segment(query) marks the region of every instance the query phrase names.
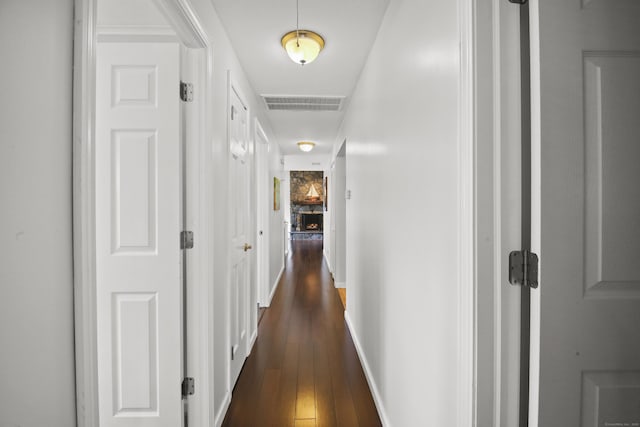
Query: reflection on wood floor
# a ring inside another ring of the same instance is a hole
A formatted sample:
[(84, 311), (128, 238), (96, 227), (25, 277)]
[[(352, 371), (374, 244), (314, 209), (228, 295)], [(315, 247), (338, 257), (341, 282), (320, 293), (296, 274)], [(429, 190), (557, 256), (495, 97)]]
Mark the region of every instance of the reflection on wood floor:
[(259, 335), (251, 354), (246, 361), (235, 388), (223, 426), (321, 427), (325, 426), (372, 427), (381, 425), (370, 391), (351, 338), (344, 321), (344, 309), (322, 257), (322, 241), (301, 240), (292, 242), (292, 249), (282, 278), (269, 309), (265, 312), (259, 327)]

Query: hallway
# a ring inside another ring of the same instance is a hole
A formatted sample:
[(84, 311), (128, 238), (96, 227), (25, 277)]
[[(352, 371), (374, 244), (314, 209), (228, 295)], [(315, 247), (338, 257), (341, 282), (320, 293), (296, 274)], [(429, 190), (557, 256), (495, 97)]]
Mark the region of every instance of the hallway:
[(295, 427), (324, 426), (373, 427), (381, 424), (351, 337), (346, 327), (341, 302), (322, 256), (322, 241), (293, 241), (286, 268), (272, 302), (260, 322), (258, 338), (251, 354), (247, 359), (236, 385), (223, 426), (291, 426)]

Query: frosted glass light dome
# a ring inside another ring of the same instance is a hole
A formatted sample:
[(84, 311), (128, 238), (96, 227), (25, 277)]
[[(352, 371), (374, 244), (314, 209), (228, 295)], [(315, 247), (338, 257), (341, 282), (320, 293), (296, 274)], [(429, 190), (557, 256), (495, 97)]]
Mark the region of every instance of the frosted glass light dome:
[(297, 144), (300, 150), (304, 152), (310, 152), (315, 147), (315, 143), (314, 143), (310, 141), (301, 141), (297, 143)]
[(318, 34), (308, 30), (294, 30), (284, 35), (281, 40), (282, 45), (291, 59), (298, 64), (303, 65), (313, 62), (317, 57), (323, 48), (325, 43), (323, 38)]

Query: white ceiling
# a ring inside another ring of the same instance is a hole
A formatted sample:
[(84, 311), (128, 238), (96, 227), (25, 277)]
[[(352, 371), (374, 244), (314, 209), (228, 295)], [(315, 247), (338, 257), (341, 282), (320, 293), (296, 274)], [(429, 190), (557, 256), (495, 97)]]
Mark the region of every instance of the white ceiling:
[[(326, 43), (324, 49), (313, 63), (303, 66), (298, 65), (290, 60), (280, 43), (281, 37), (296, 27), (296, 0), (211, 0), (228, 34), (248, 78), (258, 95), (285, 95), (346, 96), (348, 102), (376, 35), (389, 0), (299, 0), (300, 14), (300, 29), (312, 30), (322, 35)], [(314, 154), (330, 153), (345, 112), (330, 112), (268, 111), (268, 117), (284, 154), (300, 154), (295, 143), (301, 140), (310, 140), (317, 143)]]

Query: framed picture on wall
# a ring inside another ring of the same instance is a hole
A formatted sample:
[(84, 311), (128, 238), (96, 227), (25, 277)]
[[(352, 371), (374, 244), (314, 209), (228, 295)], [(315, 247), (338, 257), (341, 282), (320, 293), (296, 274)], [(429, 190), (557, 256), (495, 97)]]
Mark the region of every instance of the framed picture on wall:
[(276, 211), (280, 210), (280, 180), (276, 177), (274, 177), (273, 192), (273, 210)]
[(328, 211), (328, 178), (326, 175), (324, 178), (324, 207), (325, 211)]

